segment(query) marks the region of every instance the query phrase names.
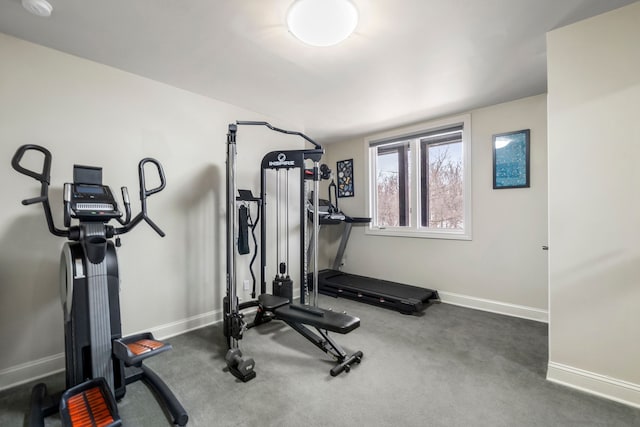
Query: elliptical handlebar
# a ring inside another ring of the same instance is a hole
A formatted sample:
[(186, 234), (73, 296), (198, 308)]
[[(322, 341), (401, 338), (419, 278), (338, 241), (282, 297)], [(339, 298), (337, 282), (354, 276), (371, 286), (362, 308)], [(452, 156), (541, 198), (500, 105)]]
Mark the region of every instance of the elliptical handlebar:
[[(12, 159), (12, 167), (17, 171), (33, 178), (48, 186), (50, 182), (50, 171), (52, 155), (46, 148), (33, 144), (27, 144), (19, 147)], [(41, 173), (37, 173), (22, 166), (20, 163), (25, 153), (30, 150), (40, 151), (44, 156), (43, 168)], [(23, 202), (23, 204), (32, 204)], [(47, 194), (43, 194), (44, 197)]]
[(130, 200), (127, 187), (123, 186), (121, 189), (122, 196), (125, 209), (125, 219), (117, 218), (115, 219), (122, 225), (127, 225), (131, 220), (131, 215)]
[[(140, 161), (139, 166), (139, 177), (141, 196), (141, 200), (145, 199), (149, 196), (163, 190), (166, 184), (164, 172), (162, 166), (156, 159), (150, 158), (145, 158)], [(160, 185), (157, 187), (150, 190), (146, 190), (145, 179), (145, 175), (144, 168), (147, 163), (153, 163), (156, 167), (160, 180)]]
[[(12, 159), (11, 164), (16, 171), (22, 174), (33, 178), (41, 183), (40, 196), (23, 200), (21, 204), (26, 205), (42, 203), (49, 231), (56, 236), (69, 238), (75, 240), (72, 236), (79, 234), (71, 231), (75, 228), (70, 226), (70, 212), (65, 213), (65, 223), (66, 229), (58, 229), (54, 223), (49, 200), (48, 190), (50, 183), (50, 173), (52, 158), (50, 151), (41, 146), (33, 144), (25, 144), (18, 148)], [(165, 189), (166, 181), (163, 169), (160, 163), (152, 158), (145, 158), (140, 161), (138, 166), (140, 191), (141, 211), (136, 217), (130, 220), (131, 216), (129, 197), (126, 187), (121, 188), (126, 214), (126, 219), (119, 222), (125, 226), (118, 228), (113, 228), (113, 235), (117, 235), (127, 233), (143, 220), (149, 224), (162, 238), (165, 234), (147, 215), (146, 198)], [(42, 169), (40, 173), (26, 168), (20, 164), (25, 153), (31, 150), (38, 151), (44, 155)], [(145, 183), (145, 173), (144, 168), (147, 163), (155, 164), (160, 180), (160, 186), (148, 190)], [(71, 188), (64, 187), (65, 209), (69, 208), (68, 203), (71, 196), (66, 194), (71, 192)]]
[[(48, 189), (50, 182), (50, 172), (52, 156), (50, 152), (45, 148), (41, 146), (33, 144), (27, 144), (19, 147), (13, 157), (11, 163), (13, 168), (18, 172), (33, 178), (41, 183), (41, 187), (40, 196), (21, 201), (23, 205), (29, 205), (37, 203), (42, 203), (49, 231), (53, 234), (60, 237), (69, 237), (69, 229), (59, 229), (55, 226), (49, 202)], [(42, 172), (38, 173), (22, 166), (20, 163), (25, 153), (31, 150), (41, 152), (44, 156)]]
[[(144, 158), (139, 162), (138, 169), (140, 191), (141, 211), (138, 215), (129, 222), (125, 220), (125, 224), (124, 227), (114, 229), (114, 234), (117, 235), (127, 233), (143, 220), (161, 237), (165, 237), (165, 233), (149, 218), (147, 213), (146, 198), (163, 190), (166, 185), (165, 175), (161, 163), (155, 159), (151, 158)], [(146, 189), (145, 164), (150, 163), (155, 165), (160, 181), (160, 185), (151, 189)], [(125, 198), (125, 193), (126, 189), (123, 186), (123, 199), (128, 200), (128, 194)], [(125, 203), (125, 208), (128, 210)], [(127, 216), (131, 214), (129, 212)]]

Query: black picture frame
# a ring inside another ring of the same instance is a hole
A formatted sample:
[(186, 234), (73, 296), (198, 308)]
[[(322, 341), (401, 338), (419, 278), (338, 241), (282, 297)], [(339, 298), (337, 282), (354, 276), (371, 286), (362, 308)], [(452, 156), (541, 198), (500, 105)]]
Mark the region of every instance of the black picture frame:
[(493, 189), (527, 188), (530, 187), (530, 128), (521, 130), (493, 135)]
[(345, 160), (337, 161), (336, 167), (337, 183), (337, 197), (341, 198), (346, 197), (354, 197), (353, 167), (353, 159), (349, 159)]

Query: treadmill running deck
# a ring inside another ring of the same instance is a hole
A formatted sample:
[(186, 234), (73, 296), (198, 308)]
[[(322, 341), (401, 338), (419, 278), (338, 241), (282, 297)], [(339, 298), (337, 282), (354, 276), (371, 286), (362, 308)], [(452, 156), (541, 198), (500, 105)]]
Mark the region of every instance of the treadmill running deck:
[(346, 273), (336, 270), (327, 269), (320, 271), (318, 276), (319, 286), (318, 291), (323, 294), (336, 297), (343, 297), (387, 308), (393, 309), (405, 314), (411, 314), (421, 312), (432, 302), (440, 300), (437, 291), (405, 284)]

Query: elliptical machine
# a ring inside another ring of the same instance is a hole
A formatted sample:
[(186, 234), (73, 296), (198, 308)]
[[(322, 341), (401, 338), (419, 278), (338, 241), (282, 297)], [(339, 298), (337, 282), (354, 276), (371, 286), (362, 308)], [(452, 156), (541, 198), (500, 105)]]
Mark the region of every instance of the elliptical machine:
[[(146, 198), (165, 188), (165, 177), (161, 164), (155, 159), (145, 158), (138, 164), (141, 212), (132, 219), (127, 187), (121, 187), (125, 210), (124, 220), (109, 186), (102, 185), (102, 168), (74, 165), (73, 182), (64, 184), (64, 230), (55, 227), (49, 202), (48, 188), (50, 183), (51, 154), (46, 148), (36, 145), (24, 145), (19, 147), (12, 159), (12, 168), (41, 182), (40, 196), (21, 201), (23, 205), (42, 203), (49, 231), (56, 236), (68, 238), (62, 249), (60, 268), (60, 295), (64, 313), (66, 389), (62, 394), (48, 395), (46, 385), (40, 382), (32, 390), (29, 427), (43, 427), (45, 418), (59, 411), (63, 426), (122, 426), (115, 401), (125, 397), (126, 385), (141, 379), (152, 389), (171, 415), (173, 424), (184, 426), (189, 421), (186, 411), (165, 383), (149, 368), (142, 364), (145, 359), (171, 349), (170, 344), (155, 340), (150, 332), (122, 338), (119, 298), (119, 284), (118, 267), (115, 247), (120, 245), (119, 235), (130, 231), (141, 222), (145, 222), (163, 238), (165, 233), (147, 216)], [(23, 157), (28, 151), (40, 152), (44, 157), (41, 173), (27, 169), (20, 164)], [(147, 189), (145, 182), (145, 165), (150, 163), (156, 167), (160, 182), (159, 187)], [(115, 218), (122, 227), (115, 227), (107, 223)], [(72, 217), (79, 221), (78, 225), (71, 225)]]

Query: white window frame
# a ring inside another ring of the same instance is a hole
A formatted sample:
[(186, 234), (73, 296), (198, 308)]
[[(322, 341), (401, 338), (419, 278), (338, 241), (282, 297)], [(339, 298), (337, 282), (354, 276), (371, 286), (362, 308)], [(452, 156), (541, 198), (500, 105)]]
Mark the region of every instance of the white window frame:
[[(365, 230), (366, 234), (372, 235), (463, 240), (472, 240), (472, 184), (471, 155), (471, 114), (467, 114), (428, 122), (418, 125), (372, 135), (364, 139), (364, 147), (367, 167), (368, 187), (366, 195), (367, 216), (373, 220)], [(463, 126), (462, 139), (463, 176), (464, 182), (463, 188), (464, 228), (460, 230), (452, 230), (421, 227), (421, 213), (420, 192), (421, 174), (419, 150), (420, 146), (420, 136), (434, 130), (461, 125)], [(375, 148), (370, 146), (389, 140), (397, 140), (402, 138), (411, 139), (411, 176), (409, 186), (411, 205), (409, 211), (409, 226), (387, 227), (379, 227), (375, 225), (376, 209), (376, 198), (374, 194), (377, 188), (377, 179), (375, 175), (377, 155), (373, 155)]]

